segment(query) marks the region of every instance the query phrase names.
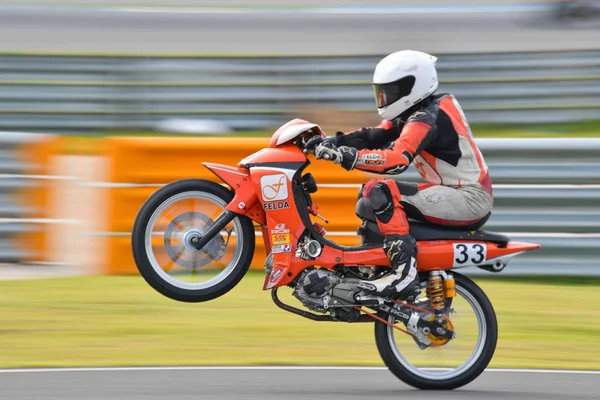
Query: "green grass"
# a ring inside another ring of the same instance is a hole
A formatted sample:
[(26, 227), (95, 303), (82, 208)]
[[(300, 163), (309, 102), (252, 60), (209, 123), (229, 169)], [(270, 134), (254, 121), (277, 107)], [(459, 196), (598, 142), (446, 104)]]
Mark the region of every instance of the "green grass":
[[(313, 322), (280, 310), (271, 302), (270, 293), (261, 291), (262, 274), (251, 273), (232, 292), (214, 301), (200, 304), (185, 304), (172, 301), (157, 294), (139, 277), (82, 277), (0, 282), (0, 367), (131, 365), (216, 365), (267, 364), (382, 365), (373, 342), (373, 324), (356, 324)], [(490, 297), (498, 315), (500, 334), (497, 351), (492, 363), (493, 367), (514, 367), (600, 369), (600, 347), (598, 343), (600, 332), (600, 281), (563, 281), (508, 280), (477, 280)]]

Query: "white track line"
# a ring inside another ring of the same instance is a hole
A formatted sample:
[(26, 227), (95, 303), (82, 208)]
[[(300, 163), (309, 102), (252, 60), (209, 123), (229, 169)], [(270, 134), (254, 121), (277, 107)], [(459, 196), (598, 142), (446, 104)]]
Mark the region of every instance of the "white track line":
[[(138, 371), (195, 371), (212, 370), (216, 371), (223, 370), (242, 370), (271, 371), (275, 370), (288, 371), (295, 371), (300, 370), (311, 371), (336, 370), (345, 371), (349, 370), (366, 371), (373, 371), (388, 370), (384, 367), (343, 366), (178, 366), (166, 366), (162, 367), (101, 367), (79, 368), (38, 368), (4, 369), (0, 369), (0, 374), (23, 373), (54, 373), (77, 372), (97, 372)], [(542, 369), (486, 369), (485, 372), (496, 373), (534, 373), (557, 374), (577, 374), (600, 375), (600, 370), (564, 370)]]

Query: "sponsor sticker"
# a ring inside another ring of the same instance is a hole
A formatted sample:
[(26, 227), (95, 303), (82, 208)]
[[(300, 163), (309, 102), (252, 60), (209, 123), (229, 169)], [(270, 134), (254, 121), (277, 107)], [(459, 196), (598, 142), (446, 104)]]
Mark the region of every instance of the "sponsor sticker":
[(271, 234), (281, 234), (290, 233), (290, 230), (285, 227), (287, 226), (283, 223), (278, 223), (280, 224), (276, 224), (273, 230), (271, 230)]
[(271, 243), (274, 247), (276, 245), (289, 244), (290, 242), (290, 234), (273, 234), (271, 237)]
[(288, 197), (288, 189), (287, 178), (285, 174), (277, 174), (273, 175), (267, 175), (260, 178), (262, 198), (265, 202), (272, 202), (282, 200), (286, 200)]
[(381, 154), (363, 154), (365, 155), (361, 156), (357, 163), (357, 164), (368, 165), (386, 165), (386, 161)]
[(289, 202), (287, 201), (280, 201), (276, 202), (264, 203), (263, 208), (264, 206), (264, 210), (277, 210), (290, 208)]
[(278, 245), (272, 246), (272, 253), (275, 254), (286, 253), (290, 253), (291, 251), (291, 244), (281, 244), (283, 245)]
[(282, 278), (284, 269), (282, 268), (277, 268), (272, 271), (269, 281), (269, 287), (271, 287), (279, 282)]

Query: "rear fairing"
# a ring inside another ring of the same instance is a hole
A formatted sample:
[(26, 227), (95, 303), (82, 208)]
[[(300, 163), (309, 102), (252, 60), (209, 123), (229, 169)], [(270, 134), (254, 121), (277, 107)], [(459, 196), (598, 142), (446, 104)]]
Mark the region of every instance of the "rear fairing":
[(443, 270), (470, 267), (492, 266), (498, 264), (504, 265), (513, 257), (528, 251), (536, 249), (542, 246), (536, 244), (520, 242), (497, 243), (477, 241), (424, 241), (418, 242), (418, 248), (417, 267), (419, 271)]

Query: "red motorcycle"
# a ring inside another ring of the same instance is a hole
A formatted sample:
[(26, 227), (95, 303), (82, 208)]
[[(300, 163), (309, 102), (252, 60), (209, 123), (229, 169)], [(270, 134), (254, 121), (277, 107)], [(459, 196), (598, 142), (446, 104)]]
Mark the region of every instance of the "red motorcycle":
[[(203, 164), (230, 187), (200, 179), (181, 180), (166, 185), (149, 197), (137, 215), (132, 234), (133, 255), (140, 273), (153, 288), (171, 299), (187, 302), (207, 301), (225, 294), (240, 281), (248, 269), (254, 256), (255, 234), (253, 222), (260, 225), (267, 255), (264, 288), (271, 290), (273, 301), (282, 309), (315, 321), (374, 322), (376, 344), (385, 363), (396, 376), (408, 384), (423, 389), (453, 389), (471, 382), (486, 368), (494, 353), (497, 339), (497, 324), (494, 309), (484, 292), (472, 280), (454, 271), (459, 268), (474, 266), (497, 272), (502, 270), (511, 257), (541, 247), (537, 244), (514, 242), (504, 235), (475, 230), (468, 231), (415, 222), (411, 222), (411, 233), (419, 243), (417, 263), (423, 294), (412, 304), (363, 292), (356, 284), (360, 281), (378, 279), (391, 271), (388, 259), (382, 248), (383, 237), (379, 231), (368, 199), (360, 199), (355, 213), (364, 221), (357, 232), (362, 238), (362, 246), (344, 247), (328, 239), (325, 230), (310, 218), (319, 214), (310, 196), (319, 189), (312, 175), (304, 172), (309, 163), (305, 149), (306, 142), (315, 135), (325, 136), (317, 125), (298, 119), (286, 123), (273, 134), (269, 146), (240, 161), (236, 167), (210, 163)], [(308, 310), (299, 309), (281, 301), (277, 293), (281, 286), (291, 286), (294, 295)]]

